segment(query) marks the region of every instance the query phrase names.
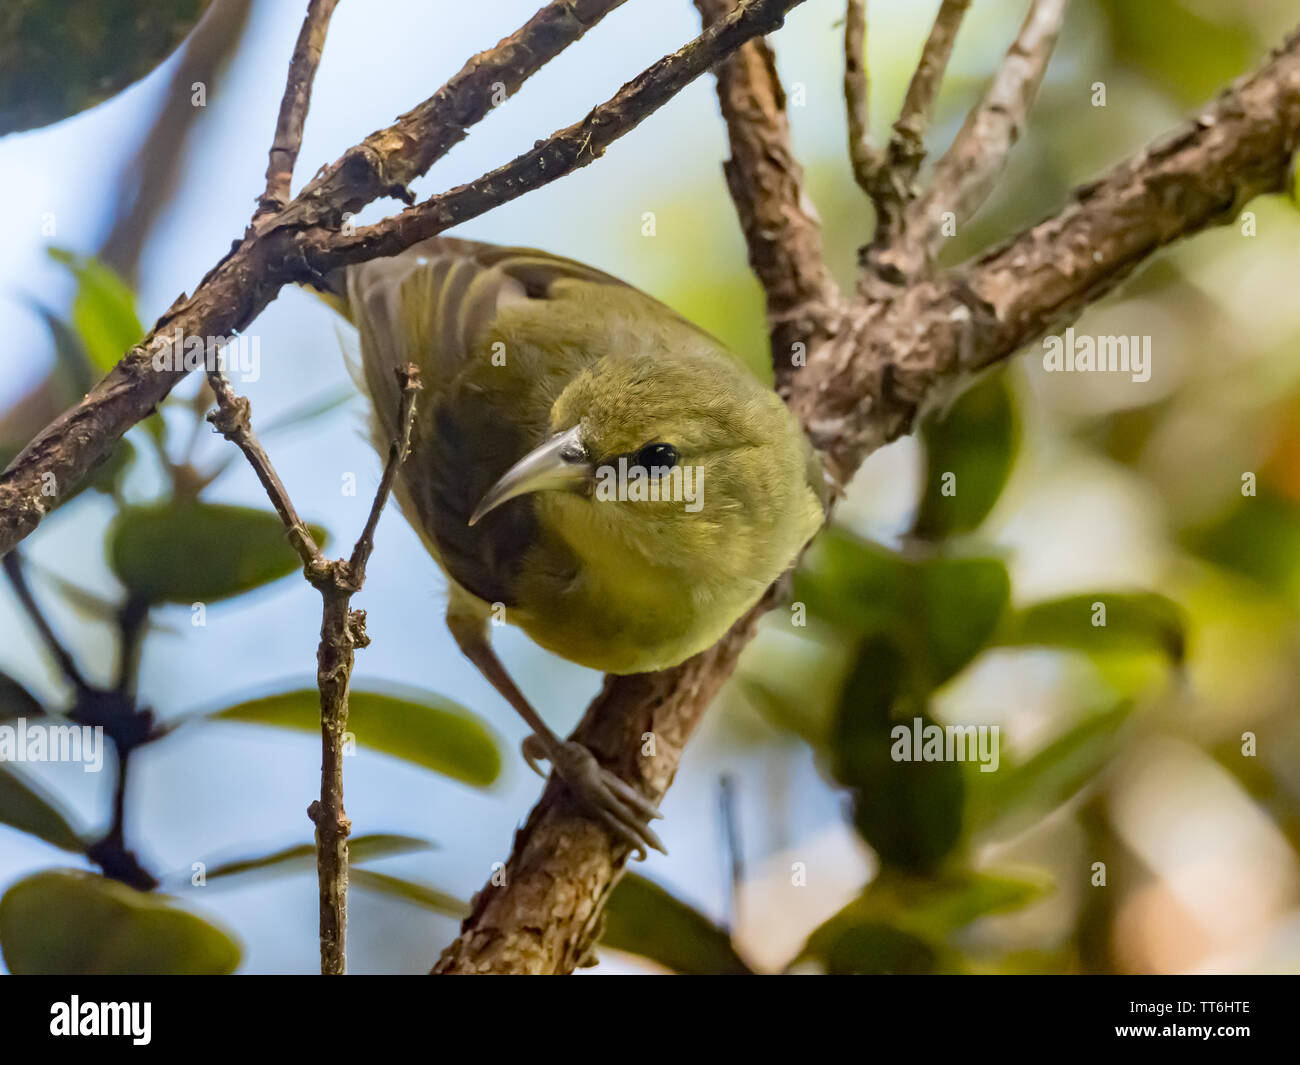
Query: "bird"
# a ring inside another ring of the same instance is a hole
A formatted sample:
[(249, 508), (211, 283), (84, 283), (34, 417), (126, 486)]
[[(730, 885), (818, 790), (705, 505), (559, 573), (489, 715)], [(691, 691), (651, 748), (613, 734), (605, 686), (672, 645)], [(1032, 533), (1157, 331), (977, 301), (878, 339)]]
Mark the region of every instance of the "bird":
[(369, 397), (371, 441), (382, 456), (399, 435), (400, 369), (414, 363), (422, 386), (393, 496), (447, 579), (446, 624), (461, 651), (532, 730), (522, 752), (534, 770), (546, 758), (582, 808), (644, 860), (648, 848), (665, 851), (650, 822), (661, 815), (653, 802), (598, 762), (583, 745), (557, 737), (516, 685), (491, 646), (492, 619), (518, 625), (536, 644), (572, 662), (614, 675), (669, 669), (715, 643), (793, 563), (825, 519), (827, 491), (816, 454), (789, 409), (724, 344), (645, 292), (598, 269), (542, 251), (438, 236), (390, 256), (344, 267), (322, 278), (321, 293), (360, 333), (359, 384)]

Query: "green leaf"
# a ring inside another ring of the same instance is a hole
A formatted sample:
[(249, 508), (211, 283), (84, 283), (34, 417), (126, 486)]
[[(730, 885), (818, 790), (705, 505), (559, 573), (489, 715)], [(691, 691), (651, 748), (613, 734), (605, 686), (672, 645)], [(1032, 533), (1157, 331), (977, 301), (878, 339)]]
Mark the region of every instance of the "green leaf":
[(794, 579), (795, 599), (805, 602), (810, 613), (837, 628), (865, 638), (888, 633), (904, 651), (909, 669), (909, 685), (926, 692), (950, 679), (974, 657), (994, 633), (1009, 598), (1010, 584), (1004, 564), (998, 559), (933, 557), (913, 561), (881, 546), (858, 539), (843, 529), (831, 528), (818, 537)]
[[(927, 419), (920, 430), (928, 463), (923, 492), (912, 532), (923, 539), (937, 540), (972, 531), (979, 526), (995, 505), (1007, 481), (1016, 454), (1018, 427), (1006, 371), (994, 371), (961, 395), (946, 412)], [(951, 484), (950, 494), (944, 495), (945, 484)]]
[(0, 722), (17, 718), (31, 718), (45, 716), (45, 710), (42, 704), (20, 683), (6, 673), (0, 671)]
[(1292, 601), (1300, 599), (1300, 508), (1287, 499), (1268, 491), (1262, 491), (1257, 497), (1243, 497), (1227, 514), (1214, 521), (1186, 531), (1182, 537), (1184, 544), (1211, 563), (1251, 580)]
[(1118, 733), (1134, 708), (1132, 700), (1124, 700), (1103, 710), (1088, 713), (1075, 725), (1020, 765), (1012, 764), (1004, 754), (999, 771), (992, 773), (971, 773), (968, 779), (969, 821), (973, 827), (991, 823), (1003, 814), (1031, 807), (1055, 807), (1075, 794), (1105, 766), (1119, 749)]
[(462, 918), (469, 912), (469, 906), (461, 900), (430, 886), (367, 869), (350, 869), (348, 882), (355, 887), (402, 899), (446, 916)]
[(130, 288), (112, 268), (92, 258), (81, 257), (65, 249), (49, 248), (50, 257), (68, 267), (77, 279), (78, 287), (72, 309), (72, 324), (92, 364), (102, 374), (111, 369), (127, 351), (144, 338), (146, 332), (136, 313), (134, 295)]
[(37, 837), (57, 847), (72, 852), (80, 852), (85, 848), (82, 841), (63, 815), (49, 799), (42, 795), (35, 785), (27, 783), (8, 765), (0, 764), (0, 822)]
[[(280, 519), (273, 512), (235, 506), (193, 502), (124, 508), (109, 530), (108, 547), (110, 567), (131, 593), (149, 602), (208, 603), (238, 595), (300, 570), (302, 564), (289, 542)], [(318, 526), (309, 526), (312, 536), (323, 546), (326, 533)]]
[(179, 908), (165, 896), (139, 892), (113, 880), (78, 870), (51, 870), (35, 874), (14, 884), (0, 900), (0, 944), (6, 965), (13, 974), (110, 975), (151, 975), (228, 974), (238, 966), (241, 948), (228, 933)]
[(8, 0), (0, 9), (0, 135), (41, 126), (65, 118), (106, 99), (148, 74), (178, 45), (206, 8), (208, 0), (153, 0), (148, 4), (79, 0)]
[[(961, 764), (955, 761), (903, 761), (893, 758), (893, 711), (903, 673), (903, 661), (897, 649), (886, 638), (866, 641), (846, 681), (836, 717), (833, 741), (834, 771), (838, 781), (853, 789), (855, 826), (885, 865), (927, 871), (937, 868), (960, 840), (963, 825), (964, 779)], [(921, 729), (936, 724), (918, 707), (896, 726), (913, 729), (913, 718), (919, 718)]]
[[(350, 692), (348, 728), (360, 744), (478, 787), (488, 787), (500, 773), (500, 757), (495, 737), (475, 715), (450, 699), (424, 692), (393, 693), (357, 690)], [(212, 720), (241, 721), (319, 734), (319, 692), (313, 688), (285, 692), (244, 702), (207, 716)]]
[(1256, 58), (1261, 49), (1249, 18), (1239, 9), (1229, 13), (1227, 4), (1213, 6), (1188, 0), (1103, 0), (1103, 7), (1110, 22), (1112, 55), (1121, 67), (1144, 74), (1183, 105), (1197, 106), (1243, 72)]
[(634, 874), (626, 874), (614, 890), (605, 909), (605, 929), (600, 941), (604, 946), (646, 957), (682, 974), (747, 974), (751, 971), (735, 952), (727, 933), (693, 908), (676, 899), (655, 883)]
[(1078, 649), (1094, 654), (1112, 652), (1129, 653), (1156, 652), (1164, 654), (1174, 663), (1181, 663), (1185, 656), (1186, 631), (1183, 611), (1175, 602), (1155, 593), (1129, 593), (1095, 592), (1034, 604), (1009, 614), (995, 637), (995, 643), (1005, 646), (1042, 646)]
[[(207, 871), (205, 877), (209, 880), (257, 871), (267, 871), (275, 873), (292, 873), (315, 867), (316, 849), (314, 843), (304, 843), (276, 851), (262, 856), (223, 863)], [(397, 834), (380, 833), (359, 836), (348, 840), (349, 858), (352, 864), (435, 847), (433, 843), (423, 839)]]
[(937, 875), (918, 877), (887, 869), (868, 886), (861, 895), (821, 925), (810, 936), (795, 962), (815, 960), (830, 973), (927, 973), (960, 968), (960, 962), (947, 945), (952, 934), (983, 916), (1016, 910), (1045, 897), (1052, 885), (1041, 875), (951, 870)]

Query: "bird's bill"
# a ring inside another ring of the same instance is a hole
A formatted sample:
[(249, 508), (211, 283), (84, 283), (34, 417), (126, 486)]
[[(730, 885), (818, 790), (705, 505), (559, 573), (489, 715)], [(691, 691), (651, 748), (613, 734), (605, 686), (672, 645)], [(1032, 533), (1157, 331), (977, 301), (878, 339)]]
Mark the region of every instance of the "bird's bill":
[(481, 499), (467, 523), (472, 526), (488, 513), (505, 502), (521, 495), (544, 490), (583, 491), (593, 482), (594, 468), (579, 438), (579, 425), (554, 436), (516, 462)]

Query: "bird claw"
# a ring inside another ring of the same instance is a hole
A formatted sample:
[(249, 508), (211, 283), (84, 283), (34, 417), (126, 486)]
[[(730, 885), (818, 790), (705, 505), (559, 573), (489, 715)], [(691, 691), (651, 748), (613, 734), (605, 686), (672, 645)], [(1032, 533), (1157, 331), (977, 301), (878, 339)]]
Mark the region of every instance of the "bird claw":
[(618, 839), (629, 845), (643, 861), (648, 856), (648, 847), (666, 854), (666, 849), (657, 835), (649, 826), (649, 821), (663, 817), (654, 804), (637, 790), (600, 765), (586, 747), (573, 741), (563, 743), (553, 751), (548, 751), (543, 740), (533, 734), (523, 742), (522, 751), (525, 761), (542, 776), (537, 761), (547, 759), (583, 809), (607, 828)]

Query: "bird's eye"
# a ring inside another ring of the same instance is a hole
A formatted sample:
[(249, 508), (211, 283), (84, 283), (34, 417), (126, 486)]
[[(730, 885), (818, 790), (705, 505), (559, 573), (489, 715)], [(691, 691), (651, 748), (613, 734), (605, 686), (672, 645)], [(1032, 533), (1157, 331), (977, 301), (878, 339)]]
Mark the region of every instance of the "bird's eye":
[(680, 457), (678, 451), (673, 445), (666, 443), (653, 443), (645, 446), (638, 451), (634, 457), (633, 464), (650, 470), (657, 468), (673, 468), (678, 462)]

